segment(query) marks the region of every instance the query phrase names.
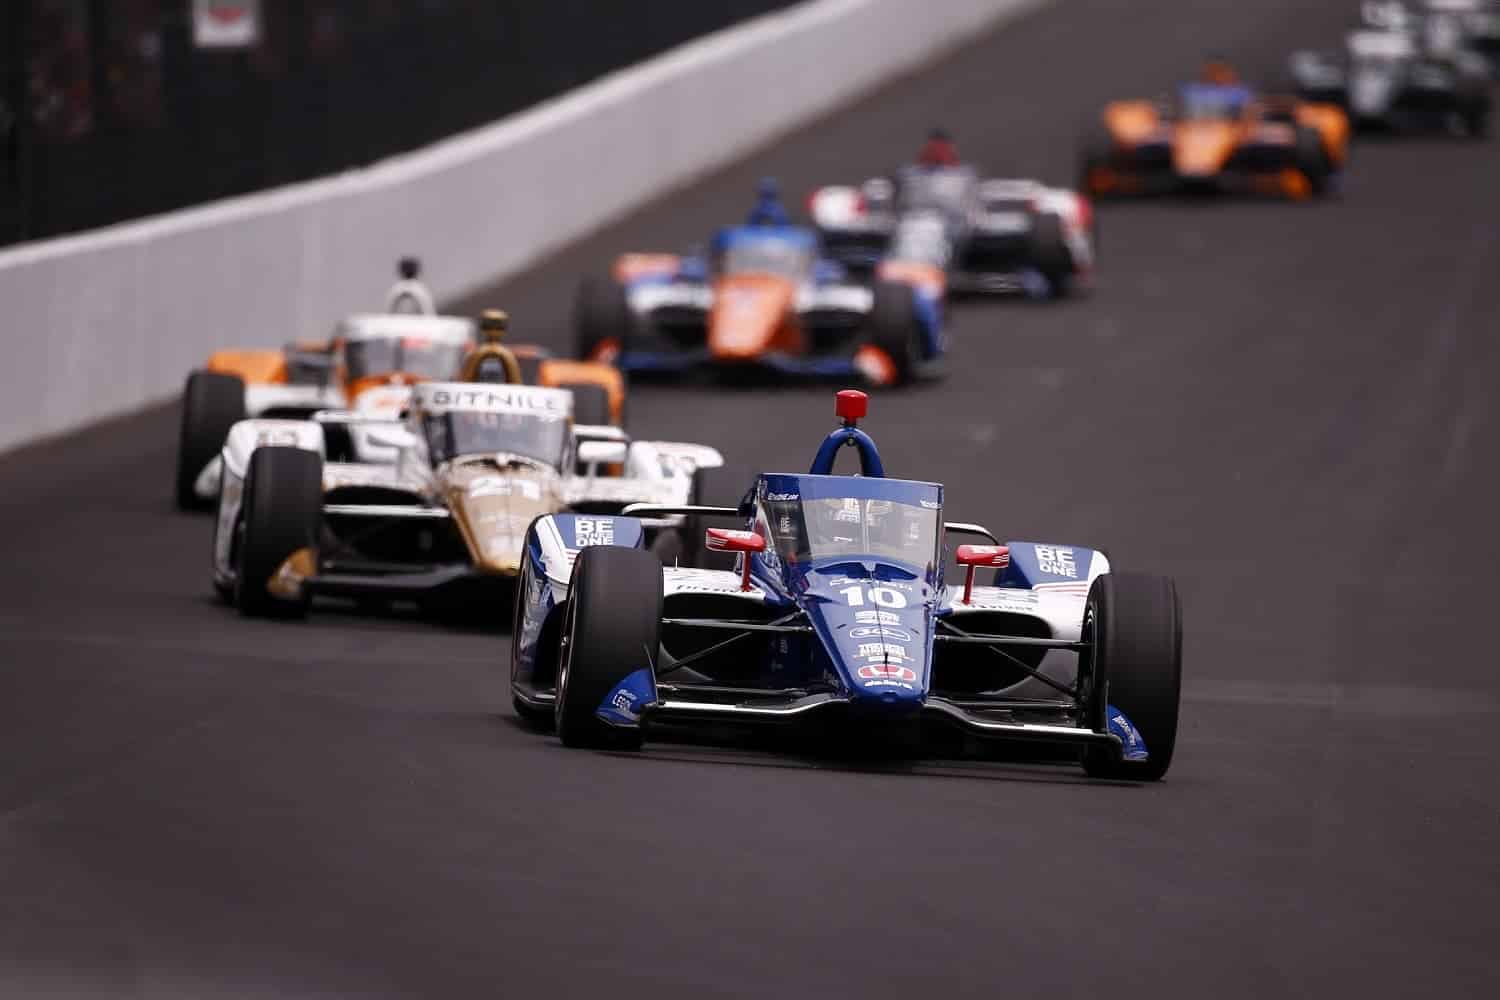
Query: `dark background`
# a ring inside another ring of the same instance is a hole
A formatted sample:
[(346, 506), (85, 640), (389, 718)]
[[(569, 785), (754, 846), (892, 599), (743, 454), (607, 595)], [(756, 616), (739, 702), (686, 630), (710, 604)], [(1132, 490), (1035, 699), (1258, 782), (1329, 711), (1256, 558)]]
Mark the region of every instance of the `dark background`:
[(342, 170), (415, 147), (499, 117), (743, 18), (790, 6), (793, 0), (655, 0), (648, 3), (584, 0), (263, 0), (262, 42), (251, 50), (205, 51), (194, 48), (190, 0), (5, 0), (0, 19), (0, 244), (70, 232)]

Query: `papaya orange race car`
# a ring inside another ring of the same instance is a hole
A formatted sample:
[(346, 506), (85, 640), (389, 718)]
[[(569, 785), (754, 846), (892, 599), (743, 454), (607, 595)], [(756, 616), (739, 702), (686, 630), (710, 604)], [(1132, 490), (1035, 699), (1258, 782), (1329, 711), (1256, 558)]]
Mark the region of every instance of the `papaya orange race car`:
[(1183, 86), (1175, 102), (1123, 101), (1106, 105), (1098, 132), (1087, 140), (1082, 153), (1080, 189), (1095, 197), (1187, 191), (1234, 191), (1279, 195), (1298, 200), (1325, 194), (1337, 181), (1347, 162), (1350, 127), (1345, 113), (1335, 105), (1309, 103), (1290, 98), (1259, 98), (1237, 82), (1220, 76)]
[[(505, 314), (491, 310), (477, 323), (469, 318), (426, 314), (364, 314), (347, 318), (328, 342), (294, 344), (280, 350), (225, 350), (213, 353), (204, 367), (190, 374), (184, 390), (176, 476), (176, 500), (181, 509), (205, 508), (217, 496), (220, 451), (231, 426), (248, 417), (304, 419), (321, 410), (348, 409), (397, 417), (409, 398), (410, 386), (419, 382), (459, 380), (533, 384), (573, 390), (575, 419), (585, 425), (622, 424), (625, 394), (622, 374), (610, 365), (551, 358), (543, 349), (527, 345), (499, 348), (507, 326)], [(360, 441), (355, 433), (348, 442), (330, 438), (329, 447), (347, 453), (331, 457), (348, 460), (382, 461), (390, 448)]]

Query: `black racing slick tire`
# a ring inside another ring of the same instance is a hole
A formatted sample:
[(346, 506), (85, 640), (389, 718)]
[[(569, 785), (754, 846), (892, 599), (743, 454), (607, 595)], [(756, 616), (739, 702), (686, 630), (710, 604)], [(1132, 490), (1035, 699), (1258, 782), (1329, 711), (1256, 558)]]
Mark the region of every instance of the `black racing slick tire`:
[(1295, 156), (1297, 168), (1307, 180), (1313, 197), (1320, 197), (1328, 193), (1332, 172), (1330, 161), (1320, 133), (1316, 129), (1306, 126), (1298, 126), (1296, 132)]
[(246, 417), (245, 383), (237, 376), (205, 371), (195, 371), (188, 378), (184, 388), (178, 446), (175, 493), (177, 507), (182, 510), (206, 510), (213, 502), (197, 497), (193, 487), (206, 466), (219, 454), (233, 425)]
[(1091, 777), (1152, 782), (1163, 777), (1171, 764), (1177, 733), (1181, 680), (1181, 609), (1175, 586), (1170, 578), (1146, 574), (1110, 572), (1097, 578), (1090, 589), (1085, 614), (1084, 641), (1089, 647), (1080, 657), (1080, 681), (1084, 689), (1091, 728), (1102, 733), (1108, 729), (1107, 709), (1111, 706), (1124, 714), (1143, 739), (1148, 758), (1143, 761), (1124, 760), (1104, 748), (1090, 747), (1083, 756), (1084, 769)]
[(1035, 215), (1030, 236), (1032, 261), (1049, 284), (1049, 297), (1056, 299), (1065, 298), (1071, 291), (1074, 268), (1073, 258), (1066, 241), (1061, 216), (1050, 212), (1042, 212)]
[(632, 315), (625, 289), (610, 276), (591, 275), (584, 278), (578, 290), (574, 315), (576, 356), (584, 360), (596, 360), (595, 352), (610, 339), (622, 346), (632, 324)]
[(305, 614), (310, 600), (305, 590), (293, 597), (276, 594), (271, 582), (289, 558), (306, 549), (308, 572), (316, 567), (322, 512), (322, 457), (316, 453), (292, 447), (267, 446), (253, 451), (247, 471), (242, 508), (237, 528), (235, 602), (245, 616), (299, 617)]
[(637, 750), (643, 740), (640, 729), (615, 726), (599, 718), (596, 713), (618, 684), (640, 669), (653, 669), (659, 650), (663, 595), (661, 561), (651, 551), (611, 546), (585, 547), (573, 566), (559, 652), (554, 724), (565, 746), (600, 749)]
[(607, 390), (602, 386), (592, 383), (566, 383), (556, 387), (571, 391), (573, 395), (573, 420), (576, 425), (608, 426), (614, 423)]
[(1112, 134), (1106, 126), (1101, 123), (1092, 127), (1079, 148), (1077, 190), (1088, 197), (1095, 199), (1106, 196), (1109, 192), (1099, 188), (1094, 179), (1095, 171), (1109, 167), (1114, 158), (1115, 142)]
[(868, 318), (868, 342), (873, 346), (879, 348), (890, 358), (896, 369), (895, 385), (905, 385), (914, 380), (924, 356), (921, 327), (918, 317), (915, 292), (910, 286), (892, 282), (878, 282), (873, 289), (873, 302)]
[[(693, 474), (691, 505), (736, 508), (754, 484), (759, 475), (741, 466), (727, 464), (722, 466), (696, 468)], [(684, 518), (679, 561), (683, 567), (729, 570), (733, 568), (735, 557), (732, 553), (712, 552), (705, 548), (705, 530), (710, 527), (743, 527), (743, 519), (736, 520), (725, 517), (689, 517)]]
[(1490, 107), (1487, 101), (1475, 101), (1462, 114), (1465, 133), (1470, 139), (1481, 139), (1487, 136)]

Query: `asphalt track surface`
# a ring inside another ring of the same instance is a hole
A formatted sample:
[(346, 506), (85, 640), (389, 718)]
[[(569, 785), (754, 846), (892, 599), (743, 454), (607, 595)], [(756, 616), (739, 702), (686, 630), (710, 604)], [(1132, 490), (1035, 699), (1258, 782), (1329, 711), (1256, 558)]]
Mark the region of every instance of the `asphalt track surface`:
[[(876, 399), (868, 422), (894, 472), (947, 483), (950, 517), (983, 520), (1007, 536), (1108, 544), (1117, 563), (1176, 575), (1187, 621), (1183, 732), (1168, 780), (1149, 788), (1091, 783), (1069, 770), (1005, 764), (850, 764), (673, 744), (630, 758), (570, 751), (513, 723), (504, 687), (504, 631), (322, 611), (302, 626), (246, 621), (212, 602), (207, 581), (208, 522), (168, 508), (175, 411), (162, 408), (0, 460), (0, 508), (7, 526), (0, 611), (0, 995), (20, 997), (969, 996), (1492, 996), (1500, 994), (1495, 907), (1500, 868), (1493, 725), (1500, 703), (1494, 648), (1500, 301), (1500, 144), (1437, 139), (1362, 144), (1342, 198), (1321, 205), (1190, 201), (1105, 207), (1102, 282), (1092, 298), (1056, 306), (985, 302), (959, 308), (950, 378)], [(575, 276), (627, 248), (680, 248), (746, 208), (755, 176), (776, 173), (790, 190), (875, 172), (903, 158), (934, 121), (956, 131), (969, 155), (999, 171), (1067, 178), (1079, 128), (1103, 98), (1162, 90), (1210, 48), (1270, 74), (1290, 46), (1335, 37), (1350, 3), (1064, 0), (729, 170), (654, 204), (483, 298), (509, 307), (519, 328), (563, 347)], [(631, 401), (635, 433), (707, 440), (747, 462), (800, 469), (832, 419), (827, 389), (641, 389)]]

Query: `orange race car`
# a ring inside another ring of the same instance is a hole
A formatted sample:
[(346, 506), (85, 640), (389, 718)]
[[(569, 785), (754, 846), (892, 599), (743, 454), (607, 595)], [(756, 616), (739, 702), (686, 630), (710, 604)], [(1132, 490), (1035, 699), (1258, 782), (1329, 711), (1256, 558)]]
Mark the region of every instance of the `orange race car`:
[(1337, 106), (1253, 95), (1223, 64), (1210, 64), (1200, 79), (1183, 87), (1174, 101), (1120, 101), (1106, 105), (1098, 133), (1088, 139), (1082, 152), (1080, 190), (1095, 197), (1178, 192), (1188, 190), (1249, 192), (1279, 195), (1299, 200), (1325, 194), (1335, 185), (1347, 162), (1350, 127), (1346, 114)]
[[(223, 350), (211, 355), (205, 367), (190, 374), (184, 390), (176, 475), (176, 499), (180, 509), (201, 509), (216, 498), (220, 451), (231, 426), (248, 417), (306, 418), (320, 410), (356, 409), (367, 414), (386, 413), (395, 418), (405, 406), (411, 384), (436, 379), (535, 384), (573, 390), (575, 419), (582, 424), (622, 424), (626, 390), (621, 373), (611, 365), (551, 358), (545, 350), (530, 345), (499, 346), (509, 324), (504, 313), (490, 310), (477, 322), (467, 318), (407, 312), (357, 315), (344, 320), (329, 342), (294, 344), (280, 350)], [(344, 460), (381, 461), (385, 450), (377, 444), (362, 448), (357, 434), (345, 442), (330, 434), (329, 447), (349, 452)]]

